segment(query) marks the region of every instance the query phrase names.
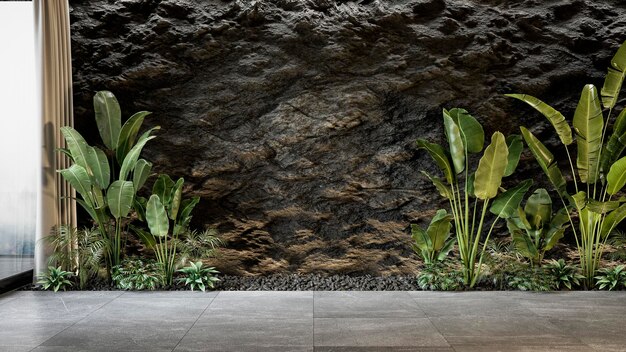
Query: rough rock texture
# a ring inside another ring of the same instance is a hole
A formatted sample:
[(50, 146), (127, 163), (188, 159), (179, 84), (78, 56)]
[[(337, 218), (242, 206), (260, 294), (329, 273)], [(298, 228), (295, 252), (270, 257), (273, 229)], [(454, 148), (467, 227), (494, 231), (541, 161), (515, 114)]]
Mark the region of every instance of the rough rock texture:
[[(81, 132), (96, 137), (90, 98), (96, 90), (109, 89), (117, 95), (127, 116), (141, 109), (155, 112), (146, 124), (163, 126), (159, 136), (147, 146), (146, 156), (157, 165), (157, 171), (185, 177), (189, 184), (186, 193), (203, 197), (194, 218), (195, 226), (218, 226), (228, 246), (217, 265), (223, 273), (242, 275), (284, 272), (400, 275), (413, 273), (417, 261), (410, 248), (409, 222), (425, 222), (443, 202), (417, 170), (436, 170), (426, 154), (415, 149), (416, 137), (442, 140), (441, 107), (465, 107), (485, 124), (487, 132), (514, 133), (522, 122), (555, 148), (557, 141), (542, 118), (520, 104), (502, 97), (502, 93), (523, 92), (539, 96), (570, 116), (583, 83), (600, 84), (610, 57), (626, 36), (626, 3), (622, 1), (582, 1), (362, 0), (358, 1), (302, 0), (232, 1), (152, 0), (73, 0), (71, 13), (76, 125)], [(528, 154), (520, 164), (525, 176), (537, 170)]]

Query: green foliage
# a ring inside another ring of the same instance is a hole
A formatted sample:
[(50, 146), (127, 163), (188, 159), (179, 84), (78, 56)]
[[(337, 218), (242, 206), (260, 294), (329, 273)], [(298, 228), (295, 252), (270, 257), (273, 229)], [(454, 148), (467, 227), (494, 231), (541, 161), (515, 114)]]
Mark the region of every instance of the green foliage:
[[(481, 124), (464, 109), (451, 109), (450, 111), (443, 109), (444, 130), (448, 144), (448, 150), (436, 144), (420, 139), (417, 142), (418, 147), (426, 150), (441, 170), (445, 180), (424, 173), (433, 183), (441, 195), (449, 200), (460, 254), (464, 270), (464, 283), (472, 288), (479, 278), (487, 242), (498, 219), (511, 217), (518, 207), (524, 195), (533, 182), (528, 180), (500, 194), (502, 178), (513, 173), (521, 151), (519, 137), (512, 136), (506, 139), (502, 133), (496, 132), (492, 135), (490, 144), (486, 147), (474, 173), (469, 172), (471, 155), (483, 151), (484, 141), (484, 132)], [(496, 217), (486, 235), (482, 247), (480, 244), (487, 212), (493, 213)], [(458, 177), (462, 175), (463, 181)], [(477, 212), (477, 208), (483, 209)]]
[(219, 249), (223, 244), (222, 240), (218, 237), (216, 229), (209, 229), (202, 231), (200, 231), (185, 229), (180, 234), (178, 249), (180, 261), (179, 262), (184, 265), (188, 260), (195, 261), (211, 258), (217, 256), (219, 253)]
[(103, 237), (98, 229), (84, 229), (80, 230), (66, 226), (61, 226), (54, 229), (50, 235), (45, 237), (43, 240), (52, 246), (53, 251), (48, 260), (50, 266), (58, 265), (62, 269), (73, 273), (79, 280), (79, 286), (82, 290), (86, 287), (88, 280), (94, 278), (97, 274), (104, 260), (105, 252), (109, 245), (108, 239)]
[[(604, 246), (609, 235), (622, 220), (626, 218), (626, 201), (623, 197), (613, 198), (626, 184), (626, 158), (619, 159), (626, 145), (626, 114), (623, 110), (613, 124), (611, 133), (609, 133), (610, 118), (622, 86), (626, 64), (626, 42), (621, 45), (613, 58), (601, 92), (602, 100), (598, 97), (598, 92), (595, 86), (590, 84), (584, 86), (573, 118), (572, 124), (577, 148), (576, 163), (572, 161), (569, 146), (573, 144), (572, 129), (561, 113), (538, 99), (527, 95), (513, 94), (509, 96), (525, 102), (542, 114), (549, 120), (565, 147), (569, 163), (574, 190), (573, 194), (569, 193), (565, 179), (552, 153), (528, 129), (521, 127), (523, 137), (537, 161), (555, 188), (563, 203), (575, 210), (576, 216), (568, 211), (569, 220), (572, 224), (578, 220), (578, 229), (572, 228), (577, 244), (582, 272), (585, 277), (585, 283), (588, 288), (594, 287), (595, 274), (600, 264)], [(606, 123), (604, 119), (601, 103), (608, 111)]]
[[(100, 91), (93, 97), (96, 123), (106, 151), (89, 145), (77, 131), (70, 127), (62, 127), (61, 131), (68, 147), (62, 151), (74, 162), (69, 168), (58, 171), (77, 192), (80, 197), (77, 201), (92, 218), (97, 225), (99, 231), (109, 239), (106, 254), (109, 269), (120, 264), (123, 226), (127, 223), (130, 211), (133, 206), (136, 193), (150, 173), (151, 163), (139, 158), (140, 153), (147, 142), (155, 137), (150, 135), (157, 127), (150, 129), (137, 139), (138, 132), (144, 119), (150, 113), (144, 111), (134, 114), (122, 126), (120, 107), (114, 95), (107, 91)], [(115, 173), (116, 165), (120, 166), (119, 178), (113, 182), (110, 182)], [(133, 181), (128, 179), (131, 173)]]
[(612, 290), (618, 288), (622, 288), (626, 287), (626, 265), (619, 265), (612, 268), (603, 268), (598, 271), (599, 275), (595, 276), (596, 282), (596, 286), (601, 290), (605, 289)]
[(575, 267), (571, 265), (566, 264), (562, 258), (558, 260), (554, 260), (545, 266), (546, 272), (550, 274), (554, 279), (555, 284), (554, 285), (557, 290), (564, 286), (571, 291), (572, 287), (580, 286), (580, 283), (585, 277), (579, 273), (579, 270)]
[(566, 209), (562, 209), (553, 215), (552, 210), (552, 201), (548, 193), (545, 189), (537, 189), (528, 199), (524, 208), (520, 207), (514, 215), (507, 219), (507, 226), (516, 248), (520, 254), (530, 260), (531, 266), (535, 264), (541, 265), (545, 252), (553, 248), (560, 239), (563, 238), (566, 227), (564, 226), (569, 220)]
[(455, 239), (450, 237), (453, 217), (447, 213), (445, 209), (439, 209), (426, 230), (424, 230), (415, 224), (411, 225), (413, 243), (412, 247), (415, 252), (420, 255), (426, 264), (431, 264), (438, 261), (442, 261), (448, 254), (454, 245)]
[(114, 284), (118, 289), (127, 290), (155, 290), (163, 280), (162, 275), (162, 270), (158, 264), (152, 261), (143, 261), (140, 259), (136, 259), (126, 258), (120, 265), (113, 267), (113, 271), (112, 280)]
[(140, 237), (148, 247), (153, 249), (156, 255), (157, 262), (161, 264), (164, 271), (164, 285), (173, 285), (173, 275), (176, 270), (180, 232), (189, 226), (192, 211), (199, 201), (198, 197), (182, 200), (182, 190), (184, 183), (184, 179), (180, 178), (175, 182), (167, 175), (160, 175), (154, 185), (152, 193), (145, 206), (145, 218), (151, 233), (140, 232)]
[(215, 274), (220, 273), (213, 267), (203, 267), (203, 262), (197, 261), (199, 262), (191, 262), (189, 266), (183, 268), (177, 271), (184, 275), (184, 277), (178, 279), (178, 282), (190, 287), (192, 292), (196, 287), (205, 292), (206, 288), (214, 288), (215, 282), (219, 281)]
[(72, 277), (72, 273), (64, 270), (59, 266), (55, 268), (54, 266), (49, 266), (48, 271), (39, 275), (37, 284), (41, 284), (44, 290), (48, 290), (52, 289), (55, 293), (60, 289), (65, 289), (73, 285), (69, 279)]
[(464, 275), (462, 271), (451, 266), (440, 263), (436, 263), (431, 265), (426, 265), (424, 269), (419, 273), (417, 279), (419, 287), (423, 290), (440, 291), (456, 291), (463, 290), (466, 286), (464, 282)]
[(549, 291), (553, 289), (554, 285), (554, 281), (550, 275), (547, 275), (545, 269), (541, 268), (535, 268), (525, 264), (506, 258), (502, 258), (505, 260), (498, 260), (493, 266), (493, 268), (487, 279), (492, 282), (496, 289), (505, 290), (538, 291)]

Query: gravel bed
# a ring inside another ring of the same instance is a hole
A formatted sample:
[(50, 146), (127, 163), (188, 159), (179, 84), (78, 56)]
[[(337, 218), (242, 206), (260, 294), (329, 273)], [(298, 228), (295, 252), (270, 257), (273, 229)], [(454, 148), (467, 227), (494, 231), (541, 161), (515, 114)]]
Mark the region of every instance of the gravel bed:
[(230, 276), (221, 276), (220, 281), (216, 286), (216, 290), (229, 291), (239, 290), (246, 291), (255, 291), (259, 290), (274, 291), (335, 291), (339, 290), (386, 291), (412, 291), (421, 289), (417, 284), (417, 276), (387, 276), (383, 277), (371, 276), (349, 276), (339, 275), (327, 276), (311, 274), (309, 275), (282, 274), (268, 276), (252, 277)]
[[(326, 276), (315, 274), (300, 275), (294, 274), (278, 274), (268, 276), (248, 277), (223, 275), (218, 276), (220, 280), (216, 285), (215, 290), (220, 291), (337, 291), (342, 290), (365, 291), (410, 291), (421, 290), (417, 284), (417, 276), (387, 276), (383, 277), (371, 276), (350, 276), (340, 275)], [(84, 291), (112, 291), (119, 290), (108, 283), (98, 282), (88, 287)], [(175, 286), (157, 289), (161, 291), (170, 291), (187, 290), (189, 289), (177, 283)], [(18, 290), (41, 290), (41, 288), (31, 284), (23, 287)], [(68, 290), (80, 290), (74, 286)]]

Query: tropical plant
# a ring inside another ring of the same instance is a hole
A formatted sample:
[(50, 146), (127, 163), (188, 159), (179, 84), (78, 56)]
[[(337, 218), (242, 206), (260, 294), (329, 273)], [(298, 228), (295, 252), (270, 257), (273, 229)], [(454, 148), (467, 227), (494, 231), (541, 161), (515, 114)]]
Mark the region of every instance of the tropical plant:
[[(447, 151), (437, 144), (421, 139), (416, 140), (418, 147), (424, 149), (429, 153), (443, 173), (445, 181), (422, 171), (433, 183), (440, 194), (449, 201), (454, 221), (456, 237), (464, 270), (464, 282), (471, 287), (475, 285), (480, 275), (483, 258), (489, 238), (498, 219), (511, 217), (516, 211), (523, 197), (532, 184), (532, 180), (527, 180), (500, 194), (502, 178), (511, 175), (517, 166), (523, 146), (519, 136), (504, 137), (502, 133), (496, 132), (492, 135), (490, 144), (485, 148), (475, 173), (470, 173), (470, 154), (479, 153), (483, 150), (484, 140), (484, 132), (481, 124), (464, 109), (453, 109), (449, 111), (444, 109), (443, 114), (445, 132), (449, 147)], [(481, 240), (486, 215), (489, 211), (496, 216), (481, 246)], [(463, 175), (464, 182), (459, 178)]]
[(43, 273), (39, 274), (39, 279), (37, 283), (41, 285), (44, 290), (54, 289), (52, 291), (56, 292), (60, 289), (64, 290), (72, 285), (72, 283), (69, 279), (72, 277), (72, 273), (64, 270), (60, 267), (49, 266), (48, 271)]
[(566, 209), (562, 208), (553, 215), (552, 210), (552, 201), (548, 193), (545, 189), (539, 188), (528, 199), (523, 209), (520, 207), (516, 213), (507, 219), (507, 226), (512, 236), (513, 241), (518, 252), (523, 256), (529, 259), (532, 267), (534, 264), (541, 265), (545, 252), (553, 248), (560, 239), (563, 238), (566, 227), (564, 225), (570, 221)]
[(607, 259), (615, 261), (626, 261), (626, 233), (619, 231), (614, 231), (612, 236), (606, 243), (611, 246), (613, 250), (607, 254)]
[(185, 277), (178, 278), (178, 282), (190, 287), (192, 291), (197, 287), (205, 293), (206, 288), (214, 288), (215, 283), (220, 280), (215, 275), (220, 272), (217, 272), (214, 267), (203, 267), (203, 262), (199, 261), (197, 262), (191, 262), (189, 266), (179, 269), (178, 272), (182, 273)]
[[(572, 129), (562, 114), (542, 101), (532, 96), (521, 94), (509, 94), (508, 96), (518, 99), (526, 103), (546, 117), (555, 129), (558, 136), (565, 148), (573, 182), (573, 194), (568, 190), (567, 183), (552, 152), (527, 128), (521, 127), (522, 135), (533, 155), (555, 189), (565, 207), (574, 209), (578, 218), (578, 230), (574, 225), (576, 215), (568, 212), (580, 258), (580, 263), (587, 287), (594, 287), (594, 277), (599, 266), (604, 245), (609, 235), (626, 216), (626, 199), (614, 196), (626, 185), (626, 158), (619, 159), (626, 145), (626, 109), (619, 114), (612, 127), (612, 134), (607, 132), (612, 113), (625, 76), (626, 64), (626, 41), (613, 57), (599, 97), (596, 87), (590, 83), (584, 87), (572, 120), (573, 130), (577, 138), (573, 138)], [(569, 148), (576, 141), (577, 149), (576, 164), (572, 160)], [(608, 110), (606, 124), (601, 104)]]
[(438, 261), (442, 261), (448, 254), (455, 242), (455, 238), (450, 238), (453, 217), (444, 209), (440, 209), (432, 219), (426, 231), (415, 224), (411, 224), (412, 238), (414, 242), (412, 245), (413, 250), (420, 255), (426, 264), (431, 264)]
[(127, 290), (155, 290), (163, 280), (160, 265), (155, 262), (151, 261), (134, 258), (125, 258), (120, 265), (113, 267), (112, 281), (118, 289)]
[(157, 262), (161, 264), (164, 271), (164, 285), (172, 285), (174, 273), (176, 269), (177, 248), (180, 232), (189, 226), (192, 211), (199, 201), (198, 197), (182, 200), (182, 190), (185, 179), (179, 178), (176, 183), (167, 175), (160, 175), (153, 186), (152, 194), (145, 206), (145, 216), (150, 232), (138, 231), (140, 237), (148, 247), (153, 249), (157, 258)]
[(545, 268), (536, 268), (509, 257), (495, 257), (490, 264), (490, 269), (486, 275), (485, 281), (490, 281), (494, 288), (501, 290), (541, 291), (548, 291), (553, 289), (554, 285), (554, 280), (550, 275), (546, 275)]
[(626, 265), (619, 265), (613, 268), (604, 268), (599, 270), (599, 275), (595, 277), (596, 281), (596, 285), (600, 290), (605, 289), (612, 290), (616, 288), (621, 288), (626, 287)]
[(445, 265), (441, 263), (433, 263), (435, 264), (426, 265), (424, 269), (418, 274), (417, 281), (419, 286), (422, 290), (443, 291), (457, 291), (461, 290), (465, 287), (464, 280), (464, 276), (463, 272), (449, 265)]
[(545, 266), (546, 271), (554, 278), (555, 285), (556, 289), (560, 289), (562, 285), (563, 286), (571, 290), (573, 286), (579, 286), (582, 279), (584, 279), (584, 276), (580, 274), (577, 268), (568, 264), (562, 259), (557, 260), (554, 260)]
[[(120, 264), (122, 244), (121, 234), (134, 203), (136, 193), (144, 184), (150, 173), (152, 164), (138, 157), (146, 143), (154, 137), (150, 134), (160, 127), (155, 127), (147, 131), (137, 138), (138, 133), (144, 119), (150, 112), (142, 111), (131, 116), (122, 127), (120, 107), (114, 95), (107, 91), (96, 92), (93, 100), (96, 121), (100, 135), (105, 146), (105, 150), (89, 145), (79, 133), (71, 127), (62, 127), (61, 131), (66, 141), (67, 149), (60, 150), (74, 162), (70, 167), (59, 171), (81, 197), (77, 201), (86, 211), (97, 225), (101, 233), (108, 236), (110, 245), (106, 252), (109, 268)], [(111, 177), (117, 173), (117, 179), (111, 183)]]
[(222, 240), (218, 236), (216, 229), (207, 229), (203, 231), (191, 230), (187, 228), (181, 231), (180, 235), (178, 247), (180, 265), (185, 265), (189, 260), (196, 261), (203, 259), (207, 259), (218, 255), (219, 249), (223, 244)]
[(60, 226), (53, 229), (51, 234), (42, 239), (51, 245), (53, 251), (48, 260), (50, 266), (58, 265), (62, 269), (73, 273), (78, 279), (80, 288), (83, 289), (86, 287), (88, 280), (96, 276), (104, 260), (105, 252), (109, 245), (108, 239), (103, 237), (98, 229), (84, 229), (80, 230), (67, 226)]

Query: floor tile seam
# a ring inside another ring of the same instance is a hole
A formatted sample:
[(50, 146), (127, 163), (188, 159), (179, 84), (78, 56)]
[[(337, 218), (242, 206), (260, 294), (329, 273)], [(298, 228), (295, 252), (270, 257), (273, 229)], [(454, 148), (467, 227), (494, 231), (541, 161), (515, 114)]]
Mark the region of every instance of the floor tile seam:
[(199, 320), (205, 313), (209, 308), (211, 305), (219, 295), (219, 291), (211, 300), (207, 305), (204, 310), (200, 313), (191, 326), (187, 330), (176, 344), (172, 349), (172, 352), (176, 350), (176, 349), (191, 330), (196, 325)]
[(74, 322), (68, 326), (44, 341), (34, 348), (32, 349), (35, 349), (40, 346), (42, 346), (48, 341), (54, 338), (60, 334), (61, 334), (75, 325), (91, 316), (91, 314), (92, 314), (100, 310), (111, 303), (112, 302), (119, 298), (123, 293), (123, 292), (118, 295), (112, 298), (104, 304), (93, 311), (87, 314)]

